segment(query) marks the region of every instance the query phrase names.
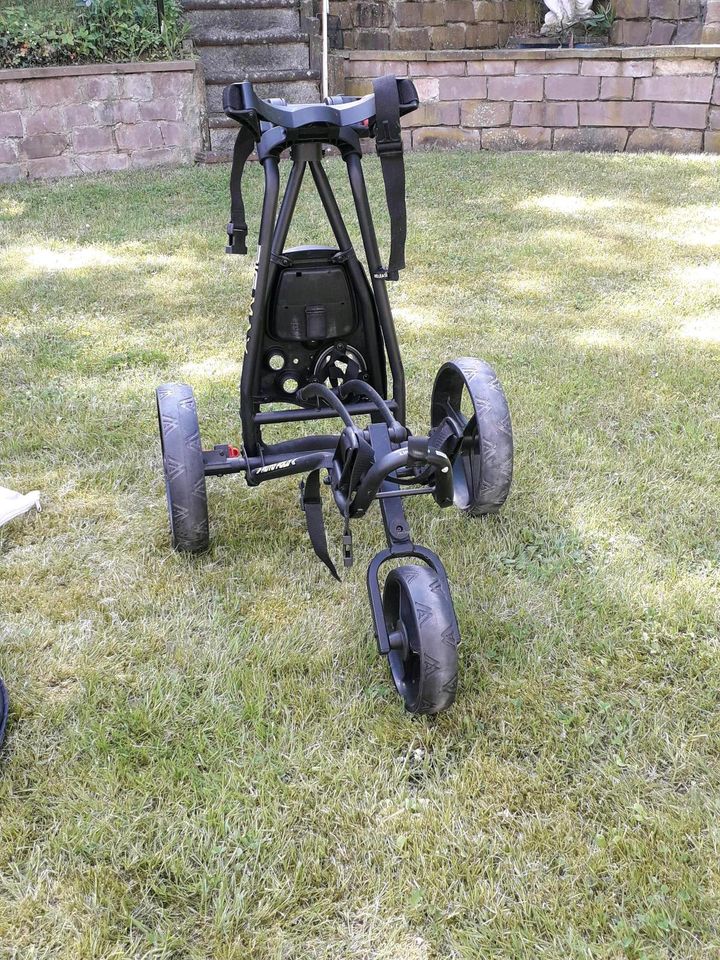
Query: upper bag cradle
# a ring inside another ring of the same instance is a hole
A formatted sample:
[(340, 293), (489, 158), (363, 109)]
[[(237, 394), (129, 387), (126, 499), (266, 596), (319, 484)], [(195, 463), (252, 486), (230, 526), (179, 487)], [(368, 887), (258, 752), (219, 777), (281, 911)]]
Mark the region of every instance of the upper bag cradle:
[[(374, 138), (383, 176), (391, 233), (388, 266), (381, 276), (385, 280), (399, 280), (399, 270), (405, 268), (405, 248), (407, 231), (406, 190), (402, 135), (400, 117), (420, 106), (417, 91), (411, 79), (388, 76), (373, 80), (374, 116), (358, 121), (349, 106), (361, 117), (360, 105), (371, 98), (339, 97), (328, 98), (328, 106), (335, 106), (339, 125), (358, 126), (366, 124), (363, 134)], [(248, 252), (246, 242), (248, 229), (242, 192), (242, 178), (245, 165), (253, 150), (271, 124), (260, 119), (256, 108), (259, 104), (250, 83), (235, 83), (226, 87), (223, 93), (223, 109), (227, 115), (241, 124), (234, 147), (230, 181), (231, 213), (227, 228), (228, 238), (227, 253), (244, 255)], [(305, 126), (315, 134), (314, 139), (323, 142), (321, 128), (328, 125), (325, 119), (313, 126), (315, 106), (290, 105), (275, 100), (277, 116), (272, 119), (279, 127), (294, 122), (294, 129)], [(264, 103), (263, 115), (273, 115)]]

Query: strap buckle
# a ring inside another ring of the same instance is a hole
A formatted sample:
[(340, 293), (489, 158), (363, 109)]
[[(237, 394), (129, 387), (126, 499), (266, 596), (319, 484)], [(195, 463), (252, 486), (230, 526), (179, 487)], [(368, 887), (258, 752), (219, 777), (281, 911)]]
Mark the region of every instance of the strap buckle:
[(403, 145), (401, 135), (401, 127), (399, 122), (393, 122), (389, 120), (382, 120), (378, 127), (382, 129), (382, 137), (376, 133), (376, 148), (377, 154), (381, 157), (389, 157), (403, 155)]
[(399, 280), (399, 270), (393, 270), (381, 266), (373, 272), (372, 276), (375, 279), (390, 281), (395, 281)]
[(353, 566), (354, 560), (352, 531), (351, 533), (349, 517), (346, 514), (342, 539), (343, 549), (343, 561), (345, 568), (349, 568)]
[(227, 232), (229, 243), (225, 248), (226, 254), (232, 254), (243, 255), (247, 254), (246, 240), (248, 229), (246, 224), (238, 224), (237, 229), (231, 220), (227, 225)]

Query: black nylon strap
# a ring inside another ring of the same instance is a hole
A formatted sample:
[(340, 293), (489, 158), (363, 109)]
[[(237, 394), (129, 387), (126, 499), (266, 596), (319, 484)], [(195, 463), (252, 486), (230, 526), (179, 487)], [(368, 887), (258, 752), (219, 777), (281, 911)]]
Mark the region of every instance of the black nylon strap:
[(315, 470), (309, 474), (306, 481), (300, 484), (301, 496), (301, 504), (305, 514), (308, 533), (315, 553), (336, 580), (340, 581), (340, 577), (334, 564), (329, 554), (322, 511), (322, 503), (320, 493), (320, 470)]
[(401, 269), (405, 268), (405, 248), (407, 228), (405, 172), (400, 120), (400, 108), (397, 77), (392, 76), (378, 77), (373, 82), (376, 116), (376, 149), (380, 159), (391, 226), (391, 245), (387, 273), (387, 280), (397, 280)]
[(351, 474), (349, 485), (348, 504), (348, 508), (352, 497), (364, 476), (373, 464), (375, 460), (374, 452), (372, 446), (364, 440), (363, 436), (358, 436), (358, 448)]
[(242, 178), (245, 165), (255, 146), (255, 138), (249, 129), (242, 126), (238, 132), (234, 146), (230, 180), (231, 208), (230, 221), (227, 228), (229, 242), (226, 248), (226, 253), (243, 255), (247, 253), (246, 241), (248, 230), (245, 215), (245, 211), (242, 193)]

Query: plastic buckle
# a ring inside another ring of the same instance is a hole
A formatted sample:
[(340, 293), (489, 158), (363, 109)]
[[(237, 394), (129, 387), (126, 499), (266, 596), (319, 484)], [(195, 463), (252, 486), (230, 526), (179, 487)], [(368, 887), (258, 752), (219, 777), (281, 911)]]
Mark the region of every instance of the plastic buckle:
[(246, 239), (248, 233), (246, 224), (240, 225), (236, 229), (234, 224), (231, 220), (227, 225), (227, 232), (229, 243), (225, 248), (226, 254), (232, 254), (243, 255), (247, 254)]
[(346, 517), (344, 530), (342, 538), (343, 552), (343, 562), (345, 567), (349, 568), (353, 566), (354, 559), (353, 550), (353, 540), (348, 518)]
[(380, 140), (376, 139), (376, 149), (378, 156), (383, 157), (402, 156), (403, 152), (403, 146), (401, 138), (384, 139)]
[(384, 157), (394, 156), (403, 154), (403, 147), (401, 135), (401, 128), (399, 124), (393, 124), (392, 129), (389, 121), (382, 121), (383, 136), (381, 137), (376, 134), (376, 149), (379, 156)]
[(395, 281), (399, 280), (399, 272), (396, 270), (391, 270), (382, 266), (373, 271), (372, 275), (374, 279), (377, 279), (391, 281)]

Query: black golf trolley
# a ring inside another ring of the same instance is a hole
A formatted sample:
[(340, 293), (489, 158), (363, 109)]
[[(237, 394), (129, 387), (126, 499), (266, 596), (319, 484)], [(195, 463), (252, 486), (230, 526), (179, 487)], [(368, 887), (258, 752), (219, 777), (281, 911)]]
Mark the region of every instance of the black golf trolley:
[[(169, 383), (157, 388), (157, 405), (172, 538), (175, 549), (199, 553), (209, 544), (206, 477), (243, 472), (249, 485), (302, 473), (301, 500), (313, 549), (335, 577), (340, 579), (327, 547), (320, 492), (326, 484), (344, 521), (342, 556), (347, 568), (353, 561), (351, 521), (365, 515), (378, 500), (388, 544), (370, 563), (367, 581), (378, 649), (388, 659), (393, 680), (409, 712), (432, 714), (447, 708), (456, 698), (459, 632), (445, 569), (436, 554), (412, 541), (402, 502), (403, 497), (427, 494), (442, 508), (453, 504), (471, 516), (497, 512), (508, 495), (512, 474), (512, 430), (506, 398), (494, 370), (481, 360), (464, 357), (441, 365), (432, 392), (430, 434), (413, 436), (405, 425), (405, 385), (403, 368), (386, 286), (404, 265), (405, 187), (400, 118), (420, 105), (412, 81), (387, 76), (375, 81), (373, 94), (362, 97), (332, 97), (320, 104), (300, 105), (258, 98), (249, 82), (231, 84), (224, 92), (224, 112), (241, 125), (233, 157), (228, 253), (246, 253), (247, 228), (241, 188), (243, 166), (254, 148), (263, 167), (265, 182), (253, 296), (241, 383), (242, 448), (226, 443), (202, 450), (195, 400), (190, 386)], [(303, 179), (309, 169), (336, 241), (336, 247), (310, 246), (283, 249)], [(374, 137), (381, 163), (391, 224), (391, 250), (387, 268), (382, 265), (361, 165), (361, 141)], [(322, 162), (325, 145), (337, 148), (345, 162), (370, 277), (369, 282), (354, 250)], [(263, 441), (264, 426), (333, 419), (342, 422), (342, 431), (271, 443)], [(278, 213), (280, 155), (289, 147), (292, 165)], [(381, 593), (379, 567), (397, 559), (408, 561), (389, 570)]]

